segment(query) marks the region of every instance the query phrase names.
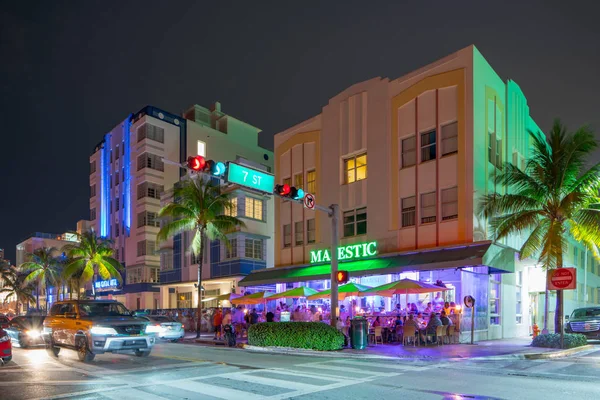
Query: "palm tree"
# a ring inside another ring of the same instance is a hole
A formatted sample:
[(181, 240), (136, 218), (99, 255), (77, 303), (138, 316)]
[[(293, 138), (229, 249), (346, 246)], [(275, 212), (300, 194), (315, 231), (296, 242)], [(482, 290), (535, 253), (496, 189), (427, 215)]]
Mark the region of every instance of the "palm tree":
[(27, 300), (27, 303), (35, 301), (35, 298), (32, 293), (33, 291), (33, 286), (24, 282), (26, 275), (21, 273), (13, 273), (15, 274), (4, 276), (4, 284), (2, 288), (0, 288), (0, 293), (6, 293), (6, 300), (14, 296), (16, 299), (16, 311), (19, 315), (19, 303), (23, 303)]
[[(223, 215), (224, 210), (229, 210), (233, 207), (228, 194), (221, 193), (220, 186), (203, 177), (199, 176), (184, 181), (174, 189), (173, 196), (175, 201), (168, 204), (160, 210), (159, 217), (169, 217), (169, 221), (162, 226), (157, 237), (157, 242), (162, 242), (173, 236), (189, 231), (194, 231), (194, 236), (190, 247), (192, 252), (199, 260), (203, 260), (205, 248), (205, 240), (222, 240), (227, 247), (230, 243), (225, 235), (238, 227), (246, 226), (243, 222), (236, 217)], [(198, 299), (196, 335), (200, 336), (202, 310), (201, 294), (202, 288), (202, 261), (198, 267)]]
[(36, 301), (36, 306), (39, 311), (39, 294), (44, 288), (46, 300), (45, 307), (47, 312), (49, 297), (49, 286), (57, 284), (59, 273), (59, 261), (56, 255), (59, 251), (54, 247), (41, 247), (28, 254), (30, 260), (20, 265), (20, 270), (27, 273), (24, 283), (37, 282)]
[[(92, 280), (95, 282), (98, 274), (103, 279), (116, 278), (121, 284), (122, 280), (121, 272), (122, 266), (113, 256), (115, 250), (111, 248), (112, 243), (109, 239), (98, 237), (93, 230), (81, 234), (77, 234), (79, 242), (75, 244), (64, 245), (63, 250), (69, 259), (68, 263), (64, 271), (64, 276), (69, 279), (76, 279), (78, 288), (82, 283), (84, 284)], [(94, 284), (92, 284), (92, 292), (95, 299), (96, 295)]]
[(4, 259), (0, 259), (0, 280), (6, 279), (6, 277), (12, 277), (16, 272), (14, 268), (15, 267), (12, 267), (8, 261)]
[[(484, 196), (481, 203), (483, 214), (486, 218), (491, 217), (490, 225), (497, 239), (505, 238), (512, 234), (521, 234), (526, 238), (519, 251), (520, 258), (536, 257), (546, 270), (563, 267), (563, 260), (568, 238), (574, 239), (588, 248), (595, 258), (600, 259), (598, 248), (600, 241), (600, 199), (598, 195), (600, 188), (600, 164), (585, 167), (592, 153), (598, 146), (590, 129), (583, 127), (570, 134), (560, 122), (556, 120), (546, 142), (542, 135), (533, 135), (533, 145), (532, 154), (523, 172), (511, 164), (505, 163), (502, 170), (497, 177), (497, 182), (509, 187), (509, 193)], [(555, 321), (555, 331), (561, 334), (561, 343), (563, 331), (563, 290), (558, 290)]]

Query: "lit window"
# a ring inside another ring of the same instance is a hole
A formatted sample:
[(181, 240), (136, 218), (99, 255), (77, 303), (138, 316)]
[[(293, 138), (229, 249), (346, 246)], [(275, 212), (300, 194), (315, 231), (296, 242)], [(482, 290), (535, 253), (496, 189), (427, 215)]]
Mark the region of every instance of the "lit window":
[(422, 194), (421, 197), (421, 223), (430, 223), (436, 221), (436, 195), (435, 191), (430, 193)]
[(198, 140), (197, 143), (197, 155), (201, 155), (200, 156), (206, 157), (206, 143), (202, 141)]
[(458, 218), (458, 199), (457, 186), (452, 188), (442, 190), (441, 194), (442, 208), (442, 220), (447, 220), (454, 219)]
[(307, 172), (307, 182), (306, 189), (308, 193), (315, 194), (316, 192), (316, 172), (317, 171), (313, 170)]
[(294, 177), (294, 186), (297, 188), (303, 188), (303, 174), (296, 174)]
[(414, 226), (416, 218), (416, 196), (405, 198), (401, 200), (402, 214), (402, 227)]
[(224, 210), (224, 215), (233, 217), (237, 217), (238, 215), (238, 211), (237, 209), (238, 205), (238, 201), (237, 197), (234, 197), (230, 199), (230, 207), (226, 207)]
[(290, 186), (291, 186), (291, 178), (285, 178), (284, 180), (283, 178), (283, 182), (284, 186), (286, 184)]
[(436, 158), (436, 131), (434, 130), (429, 132), (421, 134), (421, 162), (432, 160)]
[(442, 151), (442, 155), (451, 154), (457, 152), (458, 148), (458, 126), (457, 122), (453, 122), (453, 123), (442, 126), (441, 131)]
[(291, 225), (292, 224), (285, 224), (287, 225), (283, 225), (283, 247), (286, 248), (291, 247), (292, 238)]
[(245, 204), (245, 217), (251, 218), (259, 220), (263, 220), (263, 200), (257, 199), (250, 197), (246, 197)]
[(364, 154), (358, 155), (344, 160), (345, 179), (345, 183), (347, 184), (362, 180), (367, 178), (367, 157), (366, 153)]
[(402, 140), (402, 168), (412, 166), (416, 164), (416, 139), (414, 136), (409, 138)]
[(308, 220), (307, 221), (307, 242), (308, 244), (315, 243), (316, 239), (316, 226), (315, 219), (313, 218)]
[(303, 228), (304, 224), (303, 221), (297, 221), (299, 222), (295, 222), (295, 234), (294, 232), (295, 238), (295, 246), (299, 246), (303, 245), (303, 239), (304, 235)]

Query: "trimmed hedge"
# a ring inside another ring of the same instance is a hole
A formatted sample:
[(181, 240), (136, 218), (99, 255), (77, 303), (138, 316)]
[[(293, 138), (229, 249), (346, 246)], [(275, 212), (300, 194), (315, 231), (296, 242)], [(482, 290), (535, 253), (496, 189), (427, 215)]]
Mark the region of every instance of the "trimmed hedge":
[(248, 344), (256, 346), (267, 347), (271, 346), (280, 347), (300, 348), (327, 351), (338, 350), (342, 348), (344, 344), (344, 335), (332, 326), (319, 322), (270, 322), (251, 325), (248, 332)]
[[(542, 334), (533, 339), (532, 344), (533, 347), (560, 348), (560, 334), (554, 333), (552, 334)], [(564, 333), (564, 348), (566, 349), (583, 346), (587, 344), (587, 339), (585, 335), (579, 334), (572, 334)]]

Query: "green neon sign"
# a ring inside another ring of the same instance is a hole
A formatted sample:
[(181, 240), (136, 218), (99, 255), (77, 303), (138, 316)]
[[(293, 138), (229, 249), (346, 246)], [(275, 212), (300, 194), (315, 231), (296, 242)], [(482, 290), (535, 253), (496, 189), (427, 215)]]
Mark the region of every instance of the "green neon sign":
[(230, 183), (236, 184), (267, 193), (273, 193), (274, 187), (274, 177), (273, 175), (230, 162), (228, 164), (226, 180)]
[[(343, 246), (339, 246), (337, 250), (337, 257), (338, 261), (359, 259), (377, 255), (377, 244), (376, 240), (371, 242), (368, 242)], [(310, 250), (310, 263), (314, 263), (331, 262), (331, 257), (330, 252), (327, 248), (323, 250)]]

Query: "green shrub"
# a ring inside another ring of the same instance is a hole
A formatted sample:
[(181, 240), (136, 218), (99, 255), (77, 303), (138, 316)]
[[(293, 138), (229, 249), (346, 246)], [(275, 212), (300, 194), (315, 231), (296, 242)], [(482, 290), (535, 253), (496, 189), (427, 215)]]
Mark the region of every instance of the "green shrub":
[[(552, 334), (542, 334), (533, 339), (532, 344), (533, 347), (560, 348), (560, 334), (554, 333)], [(566, 349), (583, 346), (587, 344), (587, 337), (581, 334), (570, 334), (564, 333), (564, 348)]]
[(248, 344), (256, 346), (267, 347), (272, 346), (298, 348), (329, 351), (341, 349), (344, 344), (344, 335), (334, 328), (324, 323), (318, 322), (273, 322), (269, 323), (261, 323), (250, 326), (248, 333)]

